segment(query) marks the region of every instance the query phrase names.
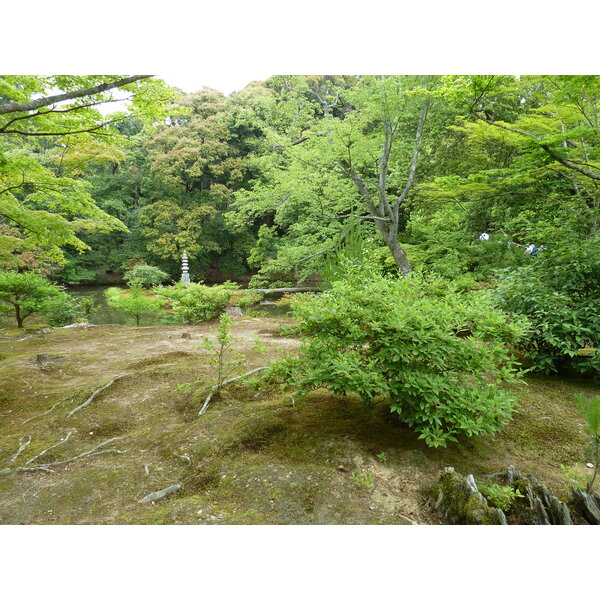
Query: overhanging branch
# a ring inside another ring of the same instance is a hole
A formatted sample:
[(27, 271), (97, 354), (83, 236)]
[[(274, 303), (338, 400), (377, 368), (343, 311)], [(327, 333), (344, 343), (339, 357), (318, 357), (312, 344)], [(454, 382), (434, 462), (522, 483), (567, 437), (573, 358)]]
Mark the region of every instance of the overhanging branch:
[(0, 114), (30, 111), (64, 101), (92, 95), (100, 93), (127, 85), (136, 81), (152, 77), (152, 75), (135, 75), (112, 82), (109, 82), (92, 87), (56, 95), (23, 102), (13, 102), (0, 104)]

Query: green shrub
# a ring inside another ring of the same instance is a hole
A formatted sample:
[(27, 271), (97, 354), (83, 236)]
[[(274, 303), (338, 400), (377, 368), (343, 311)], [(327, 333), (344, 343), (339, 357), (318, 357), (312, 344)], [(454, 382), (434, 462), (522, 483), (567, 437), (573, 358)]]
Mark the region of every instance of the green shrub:
[(157, 314), (164, 306), (166, 302), (164, 298), (150, 295), (143, 291), (140, 286), (135, 286), (128, 290), (122, 290), (118, 288), (110, 288), (105, 291), (105, 295), (110, 306), (126, 313), (135, 318), (136, 325), (139, 326), (143, 317)]
[(356, 393), (366, 405), (379, 397), (388, 400), (391, 411), (419, 433), (429, 446), (445, 446), (448, 440), (456, 441), (459, 435), (470, 436), (495, 432), (510, 420), (513, 404), (511, 396), (499, 388), (499, 383), (518, 379), (514, 364), (504, 342), (517, 340), (522, 333), (522, 324), (509, 322), (501, 312), (493, 309), (484, 294), (459, 295), (451, 292), (438, 280), (429, 281), (417, 275), (401, 279), (373, 276), (359, 271), (348, 275), (346, 280), (332, 281), (332, 289), (294, 304), (293, 313), (298, 322), (297, 331), (306, 336), (300, 357), (286, 359), (273, 368), (272, 376), (296, 381), (301, 394), (313, 389), (325, 388), (339, 395)]
[(528, 335), (520, 342), (519, 347), (526, 352), (532, 370), (548, 373), (559, 370), (562, 365), (567, 365), (582, 373), (600, 373), (600, 250), (600, 240), (585, 240), (556, 246), (531, 258), (531, 264), (507, 275), (493, 293), (496, 304), (504, 311), (526, 316), (531, 325)]
[(78, 322), (85, 322), (89, 317), (92, 309), (93, 301), (89, 298), (75, 298), (67, 294), (54, 297), (44, 303), (42, 311), (49, 325), (56, 327), (64, 326)]
[(519, 491), (510, 486), (503, 486), (496, 483), (488, 484), (478, 482), (477, 485), (479, 490), (492, 504), (494, 506), (506, 512), (510, 510), (512, 504), (516, 498), (524, 498), (525, 496)]
[(198, 283), (183, 284), (179, 283), (172, 286), (155, 288), (155, 293), (170, 300), (174, 313), (189, 323), (195, 323), (207, 321), (216, 318), (228, 304), (232, 294), (231, 286), (206, 286)]
[(169, 278), (169, 275), (157, 267), (146, 265), (136, 265), (123, 276), (130, 286), (138, 285), (145, 288), (148, 288), (159, 285)]
[(364, 473), (357, 474), (353, 472), (349, 478), (360, 487), (370, 490), (374, 488), (374, 477), (372, 473)]
[(258, 304), (263, 299), (264, 295), (263, 293), (257, 292), (250, 290), (243, 290), (239, 295), (236, 301), (238, 306), (242, 308), (246, 308)]

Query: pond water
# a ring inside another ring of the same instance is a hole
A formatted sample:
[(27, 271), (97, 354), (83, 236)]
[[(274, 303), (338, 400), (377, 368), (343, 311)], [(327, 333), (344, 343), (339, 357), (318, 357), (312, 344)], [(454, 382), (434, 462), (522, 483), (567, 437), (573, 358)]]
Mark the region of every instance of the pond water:
[[(100, 325), (104, 324), (135, 325), (135, 319), (123, 312), (110, 307), (103, 292), (110, 286), (79, 286), (67, 289), (68, 293), (75, 297), (84, 297), (89, 298), (95, 303), (88, 322)], [(270, 303), (265, 303), (246, 309), (243, 313), (253, 316), (282, 317), (289, 313), (289, 307)], [(182, 322), (172, 314), (164, 313), (153, 316), (147, 316), (143, 318), (141, 324), (146, 326), (166, 324), (178, 324)]]

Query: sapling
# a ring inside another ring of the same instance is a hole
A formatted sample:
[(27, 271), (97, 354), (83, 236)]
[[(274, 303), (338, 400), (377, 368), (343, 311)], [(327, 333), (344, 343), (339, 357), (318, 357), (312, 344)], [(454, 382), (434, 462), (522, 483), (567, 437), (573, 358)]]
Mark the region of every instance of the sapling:
[(231, 348), (234, 338), (230, 331), (231, 327), (232, 317), (227, 313), (223, 313), (221, 316), (215, 340), (205, 338), (203, 342), (203, 347), (211, 352), (214, 356), (209, 359), (209, 364), (214, 364), (217, 378), (217, 383), (210, 388), (210, 391), (198, 413), (199, 416), (203, 415), (206, 411), (211, 400), (221, 389), (224, 386), (253, 374), (267, 369), (267, 367), (259, 367), (237, 376), (229, 378), (235, 368), (242, 364), (244, 360), (243, 356)]
[(167, 300), (162, 298), (149, 295), (143, 291), (140, 285), (136, 284), (132, 284), (129, 291), (123, 291), (118, 288), (110, 288), (104, 292), (110, 306), (129, 314), (135, 318), (137, 326), (140, 326), (141, 319), (146, 316), (155, 315), (161, 311)]
[(598, 463), (600, 459), (600, 394), (594, 398), (588, 398), (582, 394), (577, 394), (575, 398), (579, 409), (587, 425), (586, 432), (589, 438), (590, 448), (592, 455), (592, 459), (594, 463), (594, 471), (591, 479), (587, 485), (587, 493), (591, 495), (598, 470)]
[(215, 340), (208, 338), (203, 339), (203, 347), (214, 355), (209, 360), (209, 364), (214, 365), (217, 380), (216, 385), (220, 388), (225, 380), (235, 368), (242, 364), (243, 358), (241, 354), (232, 349), (234, 338), (231, 332), (232, 317), (227, 313), (223, 313), (220, 318)]

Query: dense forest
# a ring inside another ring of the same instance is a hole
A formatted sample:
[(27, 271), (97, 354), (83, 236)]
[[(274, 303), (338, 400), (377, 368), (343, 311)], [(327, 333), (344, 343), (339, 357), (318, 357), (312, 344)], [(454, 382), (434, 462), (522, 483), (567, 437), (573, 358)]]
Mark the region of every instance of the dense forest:
[[(111, 90), (94, 90), (70, 101), (68, 93), (104, 84), (112, 78), (7, 76), (0, 80), (1, 187), (0, 192), (1, 261), (6, 270), (39, 273), (58, 283), (72, 285), (122, 282), (124, 273), (137, 265), (153, 265), (177, 281), (184, 249), (189, 257), (192, 280), (218, 284), (230, 279), (255, 287), (282, 287), (321, 281), (342, 253), (367, 262), (371, 271), (385, 274), (417, 272), (439, 276), (460, 291), (494, 288), (496, 301), (503, 307), (538, 320), (539, 362), (549, 368), (557, 354), (575, 355), (581, 348), (594, 347), (598, 334), (599, 248), (599, 77), (591, 76), (275, 76), (228, 96), (209, 88), (185, 95), (148, 76), (121, 81)], [(126, 111), (101, 115), (97, 107), (119, 102), (116, 89), (130, 98)], [(67, 99), (40, 104), (30, 98), (61, 90)], [(573, 362), (582, 369), (598, 369), (596, 357), (582, 356)]]
[[(288, 334), (304, 339), (301, 351), (265, 366), (257, 363), (247, 374), (265, 370), (261, 384), (294, 389), (294, 399), (325, 389), (337, 398), (359, 398), (362, 405), (375, 406), (380, 400), (430, 448), (443, 448), (467, 438), (498, 433), (515, 415), (514, 387), (528, 373), (581, 378), (594, 386), (600, 370), (600, 76), (427, 75), (276, 75), (227, 96), (209, 87), (188, 95), (151, 76), (0, 76), (0, 306), (10, 330), (36, 323), (58, 327), (82, 321), (92, 308), (69, 294), (81, 286), (113, 286), (104, 293), (110, 306), (127, 313), (139, 327), (149, 313), (167, 314), (169, 326), (220, 321), (213, 341), (205, 341), (204, 351), (217, 355), (217, 380), (200, 414), (227, 380), (225, 354), (233, 343), (231, 319), (221, 313), (228, 305), (245, 308), (255, 306), (271, 289), (310, 290), (321, 293), (283, 297), (294, 313)], [(600, 404), (587, 387), (577, 402), (589, 425), (597, 459), (600, 446)], [(183, 252), (188, 256), (191, 284), (180, 283)]]

